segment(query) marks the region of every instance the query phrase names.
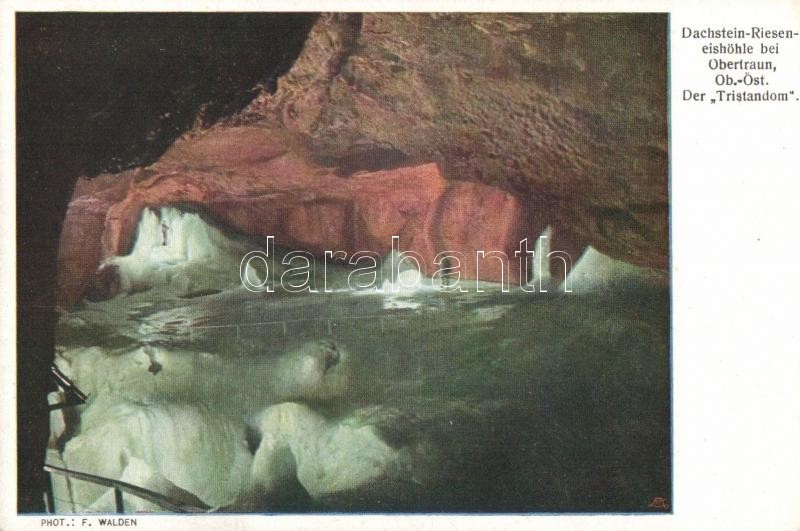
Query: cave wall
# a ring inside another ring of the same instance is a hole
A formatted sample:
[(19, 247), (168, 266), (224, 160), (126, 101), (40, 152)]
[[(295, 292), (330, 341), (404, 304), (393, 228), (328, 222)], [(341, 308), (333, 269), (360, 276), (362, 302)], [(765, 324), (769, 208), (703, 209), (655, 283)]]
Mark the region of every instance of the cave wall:
[(274, 89), (275, 79), (291, 65), (317, 15), (313, 14), (199, 13), (21, 13), (16, 14), (17, 272), (17, 413), (18, 472), (17, 505), (19, 512), (43, 512), (47, 478), (42, 469), (49, 428), (46, 394), (51, 388), (49, 371), (54, 349), (53, 331), (57, 316), (54, 297), (59, 237), (76, 179), (138, 166), (155, 161), (177, 138), (191, 128), (209, 124), (244, 107), (256, 94)]
[(279, 81), (277, 93), (258, 97), (241, 115), (251, 120), (271, 122), (308, 136), (309, 147), (320, 162), (336, 164), (345, 172), (412, 163), (437, 162), (447, 179), (475, 181), (508, 190), (531, 202), (533, 221), (538, 226), (552, 225), (554, 245), (579, 251), (588, 244), (617, 259), (644, 266), (666, 268), (668, 263), (668, 155), (666, 14), (500, 14), (368, 13), (324, 15), (316, 22), (295, 65)]
[[(392, 248), (392, 237), (397, 236), (400, 250), (417, 253), (424, 274), (434, 275), (438, 253), (461, 253), (458, 262), (451, 265), (461, 278), (517, 284), (528, 279), (529, 260), (515, 258), (521, 241), (527, 237), (530, 249), (539, 234), (530, 232), (528, 204), (506, 190), (480, 183), (446, 180), (435, 162), (339, 176), (340, 168), (322, 166), (292, 148), (292, 142), (279, 131), (256, 125), (219, 128), (178, 141), (155, 163), (147, 167), (78, 182), (62, 231), (58, 264), (57, 304), (67, 308), (89, 294), (93, 300), (116, 295), (115, 273), (104, 266), (105, 260), (130, 253), (143, 209), (174, 205), (199, 211), (215, 223), (251, 239), (254, 250), (270, 236), (278, 247), (306, 251), (324, 261), (326, 252), (344, 251), (348, 257), (365, 252), (387, 257)], [(501, 252), (510, 259), (505, 268), (492, 256), (478, 258), (477, 252)]]

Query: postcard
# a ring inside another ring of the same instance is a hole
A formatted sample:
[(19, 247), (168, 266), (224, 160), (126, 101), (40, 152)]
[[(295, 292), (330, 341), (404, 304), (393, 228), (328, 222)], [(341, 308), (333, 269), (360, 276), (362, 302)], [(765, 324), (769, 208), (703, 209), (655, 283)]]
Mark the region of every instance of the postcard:
[(769, 325), (785, 331), (789, 307), (770, 313), (766, 290), (736, 295), (734, 262), (752, 291), (758, 251), (775, 246), (773, 208), (795, 171), (800, 109), (800, 10), (790, 1), (751, 5), (606, 2), (593, 4), (347, 6), (251, 4), (185, 5), (13, 4), (3, 11), (4, 145), (8, 239), (16, 239), (15, 255), (4, 251), (4, 287), (17, 295), (4, 311), (4, 338), (2, 530), (102, 527), (287, 529), (447, 527), (464, 528), (797, 529), (798, 416), (797, 362), (778, 335), (766, 340), (760, 359), (751, 353)]

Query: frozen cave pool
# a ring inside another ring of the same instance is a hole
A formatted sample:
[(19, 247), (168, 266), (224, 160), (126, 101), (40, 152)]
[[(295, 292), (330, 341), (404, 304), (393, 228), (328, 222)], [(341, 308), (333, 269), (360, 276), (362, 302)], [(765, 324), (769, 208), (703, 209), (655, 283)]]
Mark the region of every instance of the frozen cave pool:
[[(188, 298), (162, 289), (131, 290), (101, 302), (84, 301), (62, 314), (57, 329), (56, 366), (89, 397), (85, 404), (52, 413), (50, 464), (136, 484), (189, 506), (232, 512), (645, 512), (653, 497), (670, 497), (670, 301), (668, 287), (634, 283), (587, 291), (531, 293), (487, 289), (482, 293), (417, 292), (398, 299), (383, 293), (254, 293), (235, 283)], [(113, 512), (113, 490), (53, 475), (57, 512)], [(163, 508), (125, 493), (126, 511), (161, 512)]]

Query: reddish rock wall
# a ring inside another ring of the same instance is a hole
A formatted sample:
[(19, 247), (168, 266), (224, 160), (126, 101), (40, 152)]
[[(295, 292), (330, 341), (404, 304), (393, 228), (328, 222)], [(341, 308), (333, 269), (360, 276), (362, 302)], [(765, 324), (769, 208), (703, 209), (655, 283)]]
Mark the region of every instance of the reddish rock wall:
[[(568, 252), (576, 260), (588, 244), (616, 259), (647, 267), (667, 268), (669, 253), (669, 223), (666, 16), (650, 14), (434, 14), (351, 13), (322, 15), (316, 22), (291, 70), (279, 80), (277, 92), (264, 91), (246, 109), (201, 136), (178, 142), (153, 166), (80, 185), (66, 219), (59, 262), (59, 300), (64, 304), (76, 301), (92, 281), (96, 267), (108, 255), (127, 254), (142, 208), (184, 203), (201, 210), (222, 224), (252, 236), (275, 235), (278, 245), (320, 253), (325, 250), (387, 252), (392, 234), (400, 236), (403, 248), (421, 253), (431, 271), (436, 253), (443, 250), (463, 252), (462, 275), (474, 277), (476, 250), (500, 250), (512, 257), (521, 238), (535, 239), (547, 225), (552, 227), (551, 248)], [(481, 263), (481, 278), (500, 280), (499, 261)], [(512, 267), (514, 281), (520, 268)]]
[[(370, 251), (385, 255), (391, 248), (391, 236), (399, 236), (401, 249), (419, 253), (425, 262), (426, 273), (431, 274), (438, 268), (433, 262), (437, 254), (446, 251), (462, 253), (466, 259), (460, 268), (463, 278), (475, 278), (477, 266), (483, 280), (499, 281), (502, 277), (501, 261), (490, 257), (477, 262), (476, 251), (502, 251), (512, 259), (521, 239), (538, 237), (530, 232), (528, 205), (506, 191), (477, 183), (447, 182), (434, 163), (374, 172), (363, 172), (342, 178), (335, 169), (310, 163), (269, 130), (257, 127), (237, 127), (216, 130), (197, 138), (178, 142), (161, 160), (147, 168), (79, 184), (69, 210), (62, 235), (59, 264), (59, 304), (66, 305), (77, 302), (95, 280), (96, 271), (105, 258), (129, 253), (143, 208), (180, 204), (200, 210), (222, 225), (252, 237), (274, 236), (277, 245), (322, 255), (326, 250), (347, 252)], [(510, 272), (510, 281), (519, 282), (519, 266), (516, 261)]]

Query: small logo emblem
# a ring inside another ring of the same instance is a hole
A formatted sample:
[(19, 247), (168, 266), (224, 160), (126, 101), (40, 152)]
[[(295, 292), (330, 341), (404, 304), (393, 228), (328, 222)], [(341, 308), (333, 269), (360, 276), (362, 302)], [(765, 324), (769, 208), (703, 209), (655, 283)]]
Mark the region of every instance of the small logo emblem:
[(649, 502), (648, 508), (654, 509), (669, 510), (669, 505), (664, 497), (654, 497), (650, 503)]

